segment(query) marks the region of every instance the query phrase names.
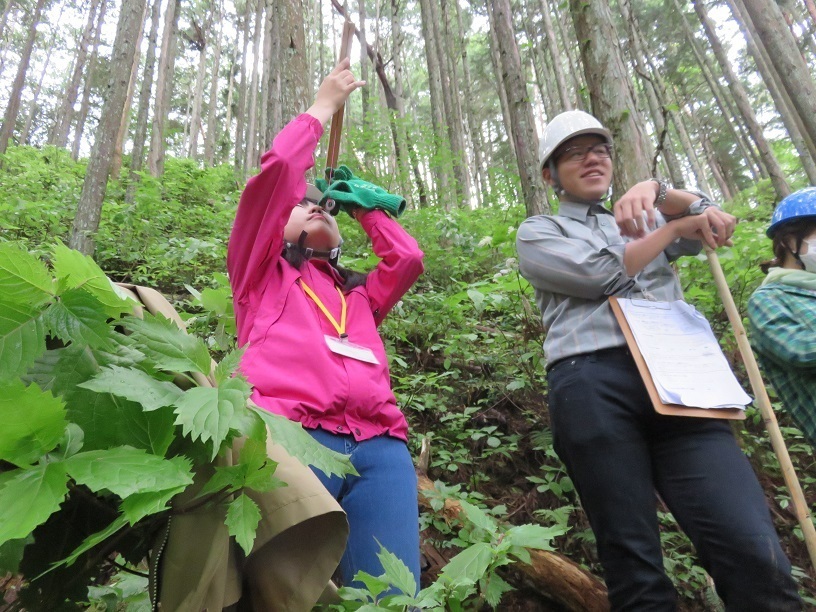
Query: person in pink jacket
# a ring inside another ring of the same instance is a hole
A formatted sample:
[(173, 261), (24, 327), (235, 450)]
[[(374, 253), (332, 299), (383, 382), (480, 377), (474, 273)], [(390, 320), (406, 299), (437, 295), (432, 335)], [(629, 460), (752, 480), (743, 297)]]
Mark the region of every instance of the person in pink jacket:
[(336, 220), (317, 204), (322, 193), (305, 181), (305, 174), (314, 164), (314, 153), (326, 123), (354, 91), (365, 84), (350, 73), (348, 60), (341, 61), (321, 83), (313, 105), (281, 130), (261, 160), (261, 171), (249, 180), (240, 200), (228, 247), (227, 265), (232, 288), (240, 346), (247, 346), (240, 368), (254, 388), (252, 399), (260, 407), (298, 422), (320, 443), (349, 457), (360, 476), (328, 477), (318, 470), (314, 471), (348, 514), (350, 537), (340, 566), (343, 583), (349, 586), (358, 570), (377, 576), (383, 572), (377, 556), (380, 544), (400, 558), (411, 569), (419, 585), (419, 543), (416, 477), (407, 444), (407, 424), (391, 389), (388, 362), (377, 327), (423, 271), (423, 254), (414, 239), (383, 211), (357, 208), (350, 212), (372, 241), (373, 251), (382, 261), (366, 275), (350, 272), (337, 265), (341, 240)]

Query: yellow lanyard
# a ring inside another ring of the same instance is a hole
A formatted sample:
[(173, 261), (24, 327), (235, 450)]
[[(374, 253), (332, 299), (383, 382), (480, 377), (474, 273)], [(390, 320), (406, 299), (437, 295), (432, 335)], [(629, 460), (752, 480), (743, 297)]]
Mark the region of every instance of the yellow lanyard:
[(337, 321), (310, 287), (300, 278), (300, 284), (305, 292), (315, 303), (324, 314), (332, 325), (336, 330), (340, 338), (344, 338), (348, 336), (345, 334), (347, 309), (346, 301), (340, 288), (335, 285), (335, 288), (339, 294), (342, 306), (341, 311), (341, 318), (339, 324)]

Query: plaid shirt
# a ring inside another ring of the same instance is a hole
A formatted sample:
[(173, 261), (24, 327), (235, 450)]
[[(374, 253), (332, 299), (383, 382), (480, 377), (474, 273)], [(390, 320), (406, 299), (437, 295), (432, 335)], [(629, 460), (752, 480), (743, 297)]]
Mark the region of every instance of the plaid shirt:
[(816, 292), (788, 284), (773, 282), (759, 288), (751, 297), (748, 306), (748, 314), (751, 326), (751, 342), (770, 381), (791, 416), (811, 444), (816, 446)]

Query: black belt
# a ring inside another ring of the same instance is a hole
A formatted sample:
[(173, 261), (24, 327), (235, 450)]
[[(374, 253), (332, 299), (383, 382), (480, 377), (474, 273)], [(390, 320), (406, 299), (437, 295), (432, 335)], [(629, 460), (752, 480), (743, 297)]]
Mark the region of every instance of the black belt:
[(546, 371), (548, 374), (552, 369), (566, 361), (582, 358), (593, 357), (600, 358), (615, 357), (632, 356), (627, 346), (621, 346), (619, 347), (613, 347), (582, 353), (580, 353), (560, 358), (553, 362), (547, 364)]

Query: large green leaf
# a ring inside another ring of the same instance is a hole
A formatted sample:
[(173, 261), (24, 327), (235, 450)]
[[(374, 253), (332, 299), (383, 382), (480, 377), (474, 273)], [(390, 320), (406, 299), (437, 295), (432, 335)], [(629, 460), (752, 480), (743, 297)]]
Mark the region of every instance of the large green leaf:
[(557, 525), (548, 527), (544, 527), (539, 525), (525, 524), (526, 525), (514, 526), (505, 533), (504, 540), (515, 546), (545, 550), (554, 550), (552, 543), (553, 539), (564, 534), (569, 530), (569, 526), (563, 526)]
[(79, 453), (64, 461), (65, 469), (72, 478), (95, 492), (107, 490), (123, 498), (139, 493), (155, 492), (192, 484), (191, 464), (188, 459), (181, 457), (167, 459), (147, 453), (143, 450), (129, 447), (119, 447), (106, 450), (101, 450)]
[(39, 525), (46, 521), (52, 513), (58, 510), (67, 492), (67, 475), (61, 463), (47, 463), (25, 470), (19, 470), (0, 490), (0, 544), (16, 539), (25, 538)]
[(476, 582), (483, 577), (492, 560), (493, 555), (491, 546), (486, 543), (476, 543), (457, 554), (442, 570), (441, 575), (445, 576), (454, 582), (463, 580), (469, 582)]
[(114, 286), (105, 274), (91, 258), (62, 244), (57, 244), (53, 250), (53, 269), (62, 291), (80, 288), (92, 295), (102, 304), (105, 312), (110, 317), (115, 318), (124, 313), (131, 312), (135, 303)]
[(50, 393), (42, 391), (36, 384), (25, 386), (21, 380), (0, 383), (0, 455), (0, 459), (24, 467), (36, 462), (41, 456), (55, 447), (60, 440), (66, 427), (64, 403)]
[(5, 301), (32, 306), (37, 306), (48, 300), (53, 294), (53, 281), (46, 267), (40, 260), (11, 243), (0, 243), (0, 293)]
[(263, 420), (267, 426), (274, 442), (279, 444), (302, 463), (316, 467), (328, 475), (358, 474), (348, 457), (340, 453), (335, 452), (318, 443), (305, 431), (300, 423), (292, 421), (284, 417), (269, 412), (257, 407), (253, 407)]
[(113, 330), (107, 323), (108, 316), (104, 307), (97, 298), (82, 289), (71, 289), (62, 294), (59, 300), (51, 305), (45, 312), (43, 316), (52, 334), (58, 337), (65, 342), (71, 342), (82, 345), (110, 349), (114, 346), (110, 339)]
[(216, 384), (220, 385), (231, 377), (239, 365), (244, 352), (243, 348), (229, 352), (217, 366), (214, 373)]
[(158, 513), (165, 510), (170, 500), (176, 495), (186, 489), (186, 485), (164, 490), (134, 494), (124, 499), (121, 505), (122, 512), (130, 524), (134, 524), (146, 516)]
[(206, 344), (201, 340), (181, 330), (173, 322), (161, 315), (157, 316), (145, 314), (144, 320), (129, 316), (120, 322), (133, 333), (132, 337), (137, 343), (137, 347), (149, 357), (159, 368), (173, 372), (182, 372), (193, 371), (210, 375), (211, 359)]
[(75, 387), (66, 394), (66, 407), (70, 420), (80, 426), (85, 433), (84, 447), (87, 451), (125, 445), (141, 448), (157, 455), (164, 455), (174, 439), (174, 422), (175, 416), (170, 409), (161, 409), (151, 412), (145, 412), (140, 404), (107, 394), (96, 393), (82, 388)]
[(230, 535), (235, 537), (238, 543), (248, 556), (251, 552), (255, 537), (257, 527), (260, 521), (261, 515), (260, 511), (256, 503), (245, 494), (241, 494), (229, 504), (225, 523), (227, 526)]
[(182, 426), (184, 435), (190, 436), (194, 441), (199, 439), (203, 442), (213, 441), (213, 458), (217, 455), (220, 445), (227, 438), (234, 415), (244, 409), (249, 395), (249, 388), (243, 380), (233, 378), (226, 381), (220, 386), (215, 388), (198, 387), (188, 390), (175, 402), (176, 424)]
[(141, 404), (146, 411), (152, 411), (162, 407), (172, 405), (184, 392), (173, 383), (157, 380), (143, 371), (135, 368), (125, 368), (113, 365), (105, 368), (91, 380), (80, 384), (83, 388), (98, 392), (109, 393)]
[(414, 596), (417, 591), (417, 584), (414, 576), (410, 569), (394, 554), (380, 544), (380, 550), (377, 555), (382, 565), (387, 580), (394, 586), (407, 595)]
[(461, 499), (461, 504), (462, 510), (466, 518), (475, 526), (484, 530), (490, 534), (495, 534), (498, 530), (498, 526), (495, 520), (490, 517), (483, 511), (477, 507), (472, 505)]
[(46, 336), (45, 327), (39, 311), (29, 305), (17, 304), (6, 302), (0, 295), (0, 379), (16, 378), (26, 372), (32, 364), (46, 349), (45, 340)]

